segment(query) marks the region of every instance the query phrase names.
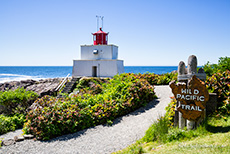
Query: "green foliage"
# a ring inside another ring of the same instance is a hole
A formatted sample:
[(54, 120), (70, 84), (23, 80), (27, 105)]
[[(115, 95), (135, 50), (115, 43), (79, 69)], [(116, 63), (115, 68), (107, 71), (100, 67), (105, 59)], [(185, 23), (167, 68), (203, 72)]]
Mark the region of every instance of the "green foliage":
[(152, 85), (168, 85), (170, 81), (171, 82), (173, 80), (177, 80), (177, 73), (167, 73), (159, 75), (152, 73), (141, 74), (139, 73), (140, 74), (135, 74), (136, 77), (140, 79), (145, 79)]
[(109, 79), (104, 79), (94, 78), (90, 77), (92, 78), (87, 78), (85, 77), (81, 79), (78, 83), (75, 90), (73, 91), (78, 91), (83, 94), (83, 93), (94, 94), (98, 94), (102, 92), (102, 84), (107, 83)]
[(156, 122), (155, 121), (146, 132), (146, 133), (142, 140), (144, 141), (142, 142), (149, 142), (154, 141), (163, 142), (163, 144), (166, 140), (169, 129), (168, 125), (169, 123), (169, 121), (165, 118), (167, 117), (160, 117)]
[(203, 66), (204, 70), (207, 75), (207, 76), (211, 76), (216, 73), (220, 72), (221, 73), (227, 70), (230, 70), (230, 57), (220, 57), (218, 61), (218, 64), (210, 64), (210, 62), (208, 62)]
[(26, 109), (31, 105), (33, 101), (37, 99), (38, 95), (38, 94), (32, 91), (27, 91), (23, 88), (19, 88), (15, 90), (3, 91), (5, 92), (0, 91), (0, 104), (4, 106), (5, 108), (4, 114), (11, 115), (18, 113), (22, 114), (26, 114)]
[(206, 134), (208, 134), (208, 131), (206, 130), (205, 123), (202, 124), (194, 130), (191, 130), (187, 131), (177, 128), (172, 128), (170, 129), (168, 134), (167, 135), (166, 142), (170, 142), (178, 140), (189, 140), (196, 137)]
[(169, 142), (176, 140), (180, 140), (186, 137), (186, 134), (184, 130), (176, 128), (172, 129), (171, 128), (167, 136)]
[(107, 123), (111, 124), (112, 120), (117, 117), (128, 113), (140, 107), (145, 105), (156, 97), (154, 92), (154, 88), (146, 80), (137, 78), (132, 74), (120, 74), (122, 75), (117, 75), (112, 79), (106, 82), (96, 81), (93, 79), (84, 79), (88, 81), (81, 80), (77, 86), (80, 91), (78, 94), (69, 96), (69, 97), (59, 99), (54, 97), (46, 96), (36, 101), (37, 106), (35, 110), (29, 112), (26, 119), (26, 122), (23, 129), (25, 133), (31, 133), (35, 135), (39, 138), (44, 140), (68, 133), (72, 133), (98, 124)]
[(166, 113), (165, 116), (167, 120), (168, 118), (169, 124), (170, 127), (174, 126), (174, 120), (175, 114), (175, 110), (177, 102), (175, 98), (173, 97), (171, 97), (171, 101), (165, 109), (166, 111)]
[(220, 57), (219, 61), (218, 62), (219, 67), (221, 70), (221, 72), (223, 72), (227, 70), (230, 70), (230, 57)]
[(210, 64), (209, 62), (203, 66), (204, 69), (208, 77), (206, 82), (206, 86), (211, 93), (216, 93), (218, 98), (217, 99), (218, 104), (217, 105), (217, 109), (216, 113), (217, 115), (226, 119), (226, 116), (223, 116), (230, 113), (230, 102), (229, 104), (230, 98), (230, 57), (220, 57), (218, 63), (219, 64)]
[(170, 141), (181, 140), (190, 139), (196, 137), (200, 135), (207, 134), (207, 125), (208, 125), (208, 128), (210, 128), (210, 124), (208, 124), (207, 123), (207, 121), (199, 126), (196, 130), (187, 131), (172, 127), (173, 125), (175, 113), (176, 102), (177, 102), (175, 98), (173, 97), (172, 96), (170, 104), (166, 107), (166, 112), (165, 116), (158, 119), (158, 121), (154, 122), (154, 124), (147, 130), (145, 135), (142, 139), (142, 142), (151, 142), (156, 141), (161, 143), (172, 142)]
[(168, 85), (169, 83), (170, 82), (174, 80), (176, 81), (177, 79), (177, 73), (164, 73), (166, 74), (159, 75), (157, 85)]
[(140, 74), (134, 74), (135, 77), (139, 79), (144, 79), (148, 81), (150, 83), (148, 84), (155, 85), (156, 85), (158, 80), (158, 75), (153, 73), (148, 73), (142, 74), (138, 73)]
[[(176, 127), (169, 127), (168, 124), (169, 123), (168, 118), (167, 120), (165, 116), (164, 118), (164, 122), (163, 120), (159, 120), (158, 125), (162, 126), (161, 127), (157, 126), (159, 127), (152, 128), (155, 130), (149, 130), (150, 132), (156, 130), (154, 131), (159, 132), (160, 129), (160, 132), (161, 136), (152, 141), (158, 141), (156, 142), (164, 143), (171, 142), (177, 140), (187, 140), (192, 138), (197, 137), (206, 133), (207, 133), (205, 126), (205, 124), (201, 124), (200, 126), (195, 129), (197, 130), (190, 130), (188, 131), (180, 129)], [(147, 132), (146, 131), (146, 136), (150, 135)]]
[(210, 64), (209, 60), (203, 67), (204, 70), (207, 76), (211, 76), (216, 72), (218, 71), (218, 65), (216, 64)]
[(220, 114), (229, 114), (230, 112), (230, 71), (228, 70), (221, 73), (219, 72), (214, 74), (210, 77), (208, 78), (206, 82), (206, 86), (209, 91), (209, 92), (216, 93), (217, 95), (217, 103), (218, 101), (217, 108), (217, 113)]
[[(142, 146), (138, 145), (131, 145), (130, 147), (129, 145), (129, 150), (125, 151), (121, 151), (122, 154), (143, 154), (144, 152)], [(121, 153), (119, 151), (116, 153)]]
[(25, 120), (25, 116), (22, 114), (17, 114), (13, 116), (8, 116), (0, 115), (0, 135), (6, 133), (10, 131), (14, 131), (15, 129), (22, 128), (23, 125)]

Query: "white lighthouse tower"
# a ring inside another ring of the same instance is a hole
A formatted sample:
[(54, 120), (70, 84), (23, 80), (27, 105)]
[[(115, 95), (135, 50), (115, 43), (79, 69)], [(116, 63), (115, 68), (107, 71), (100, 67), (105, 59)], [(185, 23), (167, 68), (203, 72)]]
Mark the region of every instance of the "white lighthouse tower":
[(83, 76), (94, 77), (112, 77), (117, 74), (123, 73), (124, 71), (124, 67), (123, 60), (118, 60), (118, 46), (110, 44), (111, 45), (106, 44), (108, 43), (108, 33), (106, 33), (100, 28), (96, 33), (92, 33), (93, 37), (93, 40), (94, 44), (92, 45), (81, 45), (81, 59), (79, 60), (73, 60), (73, 67), (72, 76), (75, 77)]

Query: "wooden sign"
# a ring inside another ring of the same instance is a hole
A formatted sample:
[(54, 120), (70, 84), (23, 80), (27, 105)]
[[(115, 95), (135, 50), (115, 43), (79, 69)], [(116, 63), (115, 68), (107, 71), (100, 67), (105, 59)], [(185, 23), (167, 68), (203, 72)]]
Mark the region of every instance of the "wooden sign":
[(177, 108), (177, 110), (181, 112), (183, 117), (184, 118), (190, 120), (196, 121), (201, 117), (204, 115), (204, 110), (206, 106), (206, 103), (209, 99), (209, 94), (204, 83), (194, 75), (187, 85), (184, 83), (175, 84), (175, 81), (171, 83), (170, 82), (170, 86), (174, 95), (176, 99), (179, 103), (180, 104)]

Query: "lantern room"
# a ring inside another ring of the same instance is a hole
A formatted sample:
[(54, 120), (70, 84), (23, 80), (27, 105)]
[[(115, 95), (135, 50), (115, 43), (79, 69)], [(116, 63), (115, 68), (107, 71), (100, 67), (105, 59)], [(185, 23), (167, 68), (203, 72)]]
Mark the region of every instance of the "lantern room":
[(93, 33), (92, 32), (94, 45), (107, 45), (108, 39), (108, 34), (110, 33), (103, 32), (102, 28), (99, 29), (101, 30), (97, 31), (99, 32)]

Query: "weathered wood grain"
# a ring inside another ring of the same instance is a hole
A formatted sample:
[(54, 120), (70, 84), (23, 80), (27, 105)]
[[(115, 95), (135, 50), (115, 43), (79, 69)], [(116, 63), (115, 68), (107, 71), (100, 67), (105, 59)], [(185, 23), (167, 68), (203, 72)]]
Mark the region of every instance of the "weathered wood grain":
[(177, 110), (181, 112), (183, 117), (185, 119), (197, 121), (200, 117), (204, 116), (204, 110), (206, 106), (206, 103), (209, 99), (209, 94), (204, 82), (203, 82), (194, 75), (190, 81), (189, 81), (187, 86), (186, 83), (180, 83), (175, 84), (175, 82), (171, 82), (170, 85), (170, 86), (175, 97), (180, 103), (178, 104), (180, 104), (177, 108)]

